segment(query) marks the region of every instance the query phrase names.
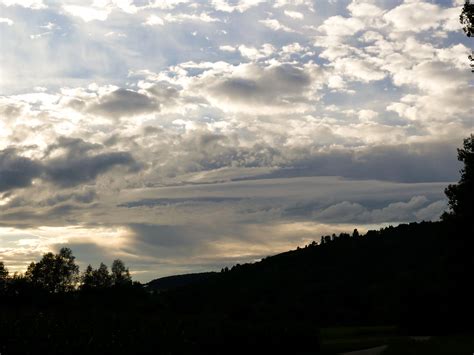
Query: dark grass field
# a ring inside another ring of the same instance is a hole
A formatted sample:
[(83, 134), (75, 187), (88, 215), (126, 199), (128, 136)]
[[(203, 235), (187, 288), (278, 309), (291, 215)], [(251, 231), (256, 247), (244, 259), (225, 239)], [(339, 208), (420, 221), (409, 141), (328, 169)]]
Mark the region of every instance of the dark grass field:
[(397, 327), (393, 326), (355, 326), (353, 327), (336, 327), (322, 328), (320, 332), (321, 349), (323, 354), (337, 354), (380, 346), (396, 340), (396, 339), (400, 338)]
[(339, 354), (387, 345), (387, 349), (381, 354), (385, 355), (470, 355), (474, 354), (474, 333), (434, 336), (421, 340), (415, 336), (413, 337), (401, 334), (396, 326), (365, 326), (355, 327), (333, 327), (320, 329), (321, 352), (326, 355)]

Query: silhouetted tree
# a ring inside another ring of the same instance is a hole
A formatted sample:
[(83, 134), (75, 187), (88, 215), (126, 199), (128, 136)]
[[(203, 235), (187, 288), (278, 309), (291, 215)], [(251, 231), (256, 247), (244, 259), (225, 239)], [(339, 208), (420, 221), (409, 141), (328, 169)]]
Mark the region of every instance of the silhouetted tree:
[(360, 236), (360, 235), (357, 229), (354, 229), (352, 236), (352, 237), (356, 238)]
[(80, 288), (85, 290), (94, 288), (93, 287), (93, 269), (91, 265), (89, 264), (81, 276), (81, 286)]
[(445, 193), (448, 198), (450, 211), (443, 214), (442, 218), (445, 220), (454, 219), (473, 222), (473, 216), (474, 176), (474, 136), (471, 134), (469, 138), (464, 139), (463, 148), (458, 149), (458, 160), (464, 163), (464, 167), (460, 171), (461, 177), (458, 183), (453, 185), (449, 185), (445, 190)]
[(460, 17), (460, 21), (463, 26), (464, 31), (468, 37), (474, 36), (474, 4), (469, 2), (471, 1), (470, 0), (466, 0), (464, 5)]
[[(461, 13), (460, 17), (460, 21), (463, 26), (464, 31), (468, 37), (473, 37), (474, 35), (474, 4), (469, 1), (471, 0), (466, 0)], [(472, 54), (468, 56), (471, 63), (472, 72), (474, 72), (474, 58)]]
[(7, 282), (9, 273), (3, 262), (0, 262), (0, 292), (1, 292), (5, 289)]
[(101, 263), (98, 269), (93, 269), (91, 265), (88, 265), (81, 277), (82, 284), (80, 288), (86, 290), (89, 289), (103, 289), (111, 287), (112, 283), (112, 278), (108, 270), (107, 266), (103, 263)]
[[(112, 284), (112, 278), (108, 270), (107, 266), (103, 263), (101, 263), (98, 269), (93, 271), (93, 275), (94, 283), (97, 288), (107, 288), (111, 286)], [(128, 274), (128, 269), (126, 269), (126, 274), (127, 272), (128, 277), (130, 277)]]
[(4, 262), (0, 262), (0, 280), (5, 280), (7, 278), (9, 273), (7, 268), (5, 267)]
[(122, 260), (118, 259), (117, 259), (113, 261), (111, 269), (111, 276), (112, 284), (115, 286), (121, 286), (130, 285), (132, 282), (128, 267), (126, 268)]
[(62, 248), (57, 255), (50, 252), (43, 255), (42, 259), (37, 263), (32, 262), (27, 269), (26, 276), (33, 284), (51, 293), (66, 292), (74, 289), (78, 280), (79, 268), (75, 263), (75, 258), (69, 248)]

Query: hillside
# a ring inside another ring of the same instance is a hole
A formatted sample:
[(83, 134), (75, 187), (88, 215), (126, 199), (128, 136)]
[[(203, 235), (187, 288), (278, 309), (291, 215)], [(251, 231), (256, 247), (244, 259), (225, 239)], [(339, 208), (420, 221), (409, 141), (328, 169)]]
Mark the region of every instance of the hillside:
[(181, 287), (187, 286), (206, 281), (217, 274), (214, 272), (207, 272), (203, 273), (195, 273), (169, 276), (156, 279), (151, 281), (146, 284), (146, 287), (151, 290), (160, 291), (164, 291), (174, 289)]
[(396, 324), (408, 329), (431, 333), (444, 331), (448, 323), (451, 330), (454, 324), (460, 328), (467, 327), (473, 314), (471, 301), (467, 297), (468, 282), (474, 269), (471, 253), (473, 243), (466, 226), (450, 222), (423, 222), (400, 225), (353, 236), (346, 234), (325, 238), (326, 242), (321, 245), (312, 244), (300, 249), (272, 256), (253, 264), (237, 265), (227, 272), (216, 274), (200, 282), (172, 289), (165, 293), (169, 303), (179, 310), (187, 309), (204, 313), (224, 313), (228, 316), (245, 317), (250, 314), (262, 313), (271, 316), (310, 318), (319, 325), (382, 324)]

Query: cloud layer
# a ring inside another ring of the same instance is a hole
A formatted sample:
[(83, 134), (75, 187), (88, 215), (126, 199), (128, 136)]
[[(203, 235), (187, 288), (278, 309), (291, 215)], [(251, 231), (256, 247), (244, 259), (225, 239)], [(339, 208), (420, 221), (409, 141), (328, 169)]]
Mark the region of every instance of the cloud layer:
[(415, 220), (437, 219), (446, 206), (442, 188), (459, 177), (456, 147), (473, 128), (473, 81), (468, 68), (469, 40), (462, 33), (458, 20), (462, 1), (400, 1), (354, 0), (344, 2), (227, 0), (196, 2), (184, 0), (150, 1), (0, 0), (0, 256), (18, 270), (43, 252), (69, 244), (86, 263), (122, 257), (142, 280), (177, 272), (216, 269), (232, 263), (251, 260), (319, 238), (320, 234)]

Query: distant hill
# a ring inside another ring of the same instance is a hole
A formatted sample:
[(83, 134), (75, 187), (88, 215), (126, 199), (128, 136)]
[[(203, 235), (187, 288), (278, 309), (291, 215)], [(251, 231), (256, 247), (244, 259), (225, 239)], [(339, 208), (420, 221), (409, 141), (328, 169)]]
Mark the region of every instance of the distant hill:
[(325, 236), (321, 245), (314, 243), (298, 249), (266, 258), (260, 262), (235, 266), (227, 272), (205, 274), (205, 277), (180, 275), (172, 282), (183, 287), (170, 288), (163, 295), (177, 312), (199, 310), (203, 315), (222, 314), (227, 318), (261, 317), (265, 319), (294, 319), (316, 322), (322, 326), (344, 324), (398, 324), (408, 328), (421, 329), (433, 332), (438, 328), (467, 326), (474, 314), (467, 290), (474, 274), (473, 239), (466, 227), (445, 221), (414, 223), (385, 228), (362, 235), (356, 233)]
[(164, 291), (174, 289), (181, 287), (187, 286), (201, 282), (205, 281), (217, 274), (216, 272), (206, 272), (202, 273), (194, 273), (188, 274), (176, 275), (155, 279), (149, 282), (145, 285), (149, 290)]

